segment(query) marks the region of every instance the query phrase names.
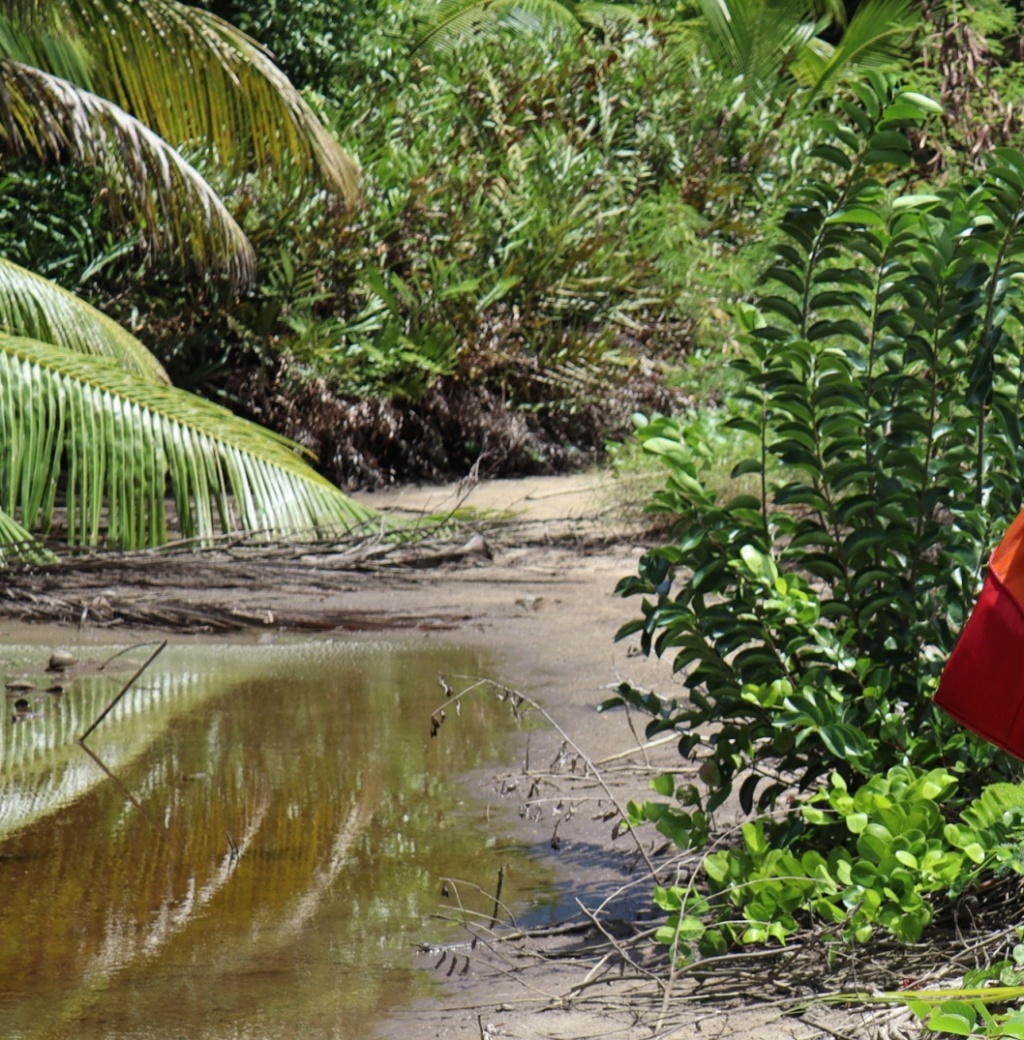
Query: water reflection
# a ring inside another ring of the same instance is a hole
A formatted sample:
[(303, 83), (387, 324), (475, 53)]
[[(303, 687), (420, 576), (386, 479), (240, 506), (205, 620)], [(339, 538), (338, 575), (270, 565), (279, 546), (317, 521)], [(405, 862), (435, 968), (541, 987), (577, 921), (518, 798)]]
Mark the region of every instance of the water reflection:
[(35, 720), (3, 722), (0, 770), (0, 1035), (12, 1038), (274, 1038), (371, 1036), (373, 1019), (421, 983), (407, 968), (409, 942), (439, 904), (438, 878), (450, 874), (492, 889), (499, 864), (510, 863), (511, 898), (535, 891), (536, 868), (516, 850), (489, 843), (486, 830), (464, 826), (450, 782), (454, 772), (500, 758), (511, 733), (507, 714), (488, 701), (470, 702), (440, 740), (428, 739), (429, 712), (438, 702), (437, 671), (479, 673), (487, 668), (472, 652), (407, 645), (322, 643), (283, 647), (170, 648), (90, 738), (90, 745), (122, 784), (113, 783), (73, 742), (120, 688), (118, 679), (82, 677)]

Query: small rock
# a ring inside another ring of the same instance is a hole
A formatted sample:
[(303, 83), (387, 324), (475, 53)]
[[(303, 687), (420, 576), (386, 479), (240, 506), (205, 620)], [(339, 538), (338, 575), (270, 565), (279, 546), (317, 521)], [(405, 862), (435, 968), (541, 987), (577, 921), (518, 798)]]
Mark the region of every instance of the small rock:
[(493, 559), (493, 551), (482, 535), (476, 533), (467, 541), (460, 551), (464, 555), (478, 555), (488, 559)]
[(19, 698), (14, 705), (14, 711), (11, 718), (15, 722), (21, 722), (31, 720), (39, 717), (39, 715), (31, 710), (30, 702), (25, 698)]
[(49, 662), (47, 670), (51, 672), (60, 672), (72, 667), (78, 663), (76, 657), (68, 651), (62, 650), (52, 652)]

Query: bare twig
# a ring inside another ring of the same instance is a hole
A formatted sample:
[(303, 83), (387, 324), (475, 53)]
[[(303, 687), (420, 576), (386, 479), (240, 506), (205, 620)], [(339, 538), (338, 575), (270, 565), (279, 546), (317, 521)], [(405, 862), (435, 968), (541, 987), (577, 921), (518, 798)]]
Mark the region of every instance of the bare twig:
[[(436, 734), (445, 718), (445, 707), (450, 706), (477, 689), (486, 688), (496, 689), (503, 700), (508, 700), (515, 716), (519, 718), (521, 705), (525, 703), (544, 718), (563, 740), (563, 745), (571, 748), (589, 771), (623, 819), (628, 815), (592, 760), (553, 717), (536, 701), (531, 697), (489, 678), (459, 675), (453, 677), (469, 681), (470, 685), (458, 693), (454, 692), (444, 675), (439, 677), (441, 684), (447, 695), (446, 702), (431, 714), (431, 733)], [(658, 871), (635, 831), (630, 829), (630, 834), (652, 877), (657, 877)]]
[[(679, 740), (679, 735), (673, 732), (635, 747), (605, 757), (594, 762), (597, 767), (638, 754), (643, 753), (646, 760), (646, 753), (653, 749)], [(677, 766), (673, 771), (680, 771)], [(699, 767), (693, 767), (694, 772)]]
[(128, 680), (111, 702), (79, 739), (79, 743), (83, 744), (88, 737), (110, 712), (142, 673), (166, 646), (168, 641), (164, 640), (158, 645), (156, 649)]
[[(97, 668), (98, 671), (102, 671), (113, 661), (119, 657), (136, 649), (148, 646), (153, 646), (158, 645), (160, 641), (155, 640), (134, 644), (124, 648), (113, 654), (102, 662)], [(161, 650), (166, 644), (166, 640), (161, 644)]]
[(500, 899), (505, 873), (505, 866), (501, 865), (498, 871), (496, 887), (494, 897), (494, 902), (491, 919), (488, 928), (493, 929), (498, 920), (501, 903)]

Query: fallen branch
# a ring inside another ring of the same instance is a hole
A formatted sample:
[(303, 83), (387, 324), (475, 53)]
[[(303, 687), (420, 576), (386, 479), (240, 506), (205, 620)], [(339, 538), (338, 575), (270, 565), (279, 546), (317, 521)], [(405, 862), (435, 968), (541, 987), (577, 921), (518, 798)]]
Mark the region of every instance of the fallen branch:
[(147, 659), (128, 680), (111, 702), (79, 739), (79, 743), (84, 745), (85, 740), (96, 728), (110, 712), (142, 673), (167, 645), (167, 641), (163, 640)]

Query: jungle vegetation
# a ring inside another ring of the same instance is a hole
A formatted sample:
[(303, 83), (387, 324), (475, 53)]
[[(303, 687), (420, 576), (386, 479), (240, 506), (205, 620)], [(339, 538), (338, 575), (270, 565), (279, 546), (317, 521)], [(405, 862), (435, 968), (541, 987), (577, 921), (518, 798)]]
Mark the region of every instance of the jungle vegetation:
[[(623, 635), (672, 660), (688, 696), (669, 698), (624, 684), (609, 702), (650, 714), (650, 733), (679, 732), (681, 757), (699, 764), (701, 785), (660, 776), (651, 801), (630, 807), (629, 826), (651, 824), (692, 859), (691, 881), (654, 894), (667, 919), (658, 935), (681, 966), (745, 945), (777, 946), (807, 936), (832, 951), (884, 936), (915, 944), (969, 896), (1024, 871), (1024, 794), (1015, 765), (944, 720), (930, 703), (939, 673), (976, 594), (988, 552), (1022, 504), (1024, 173), (1022, 27), (1017, 5), (1002, 1), (684, 0), (656, 7), (577, 0), (279, 1), (0, 0), (0, 520), (7, 545), (37, 554), (60, 514), (68, 543), (132, 547), (165, 541), (164, 496), (172, 496), (182, 534), (202, 540), (238, 526), (275, 536), (332, 533), (362, 519), (339, 489), (413, 478), (561, 470), (591, 459), (634, 427), (642, 450), (666, 468), (666, 483), (649, 504), (667, 531), (619, 590), (643, 601)], [(966, 999), (953, 1006), (914, 1005), (935, 1031), (1021, 1036), (1019, 1021)], [(970, 982), (1020, 985), (1024, 936), (1009, 935)], [(748, 822), (731, 845), (715, 830), (715, 814), (733, 791)]]

